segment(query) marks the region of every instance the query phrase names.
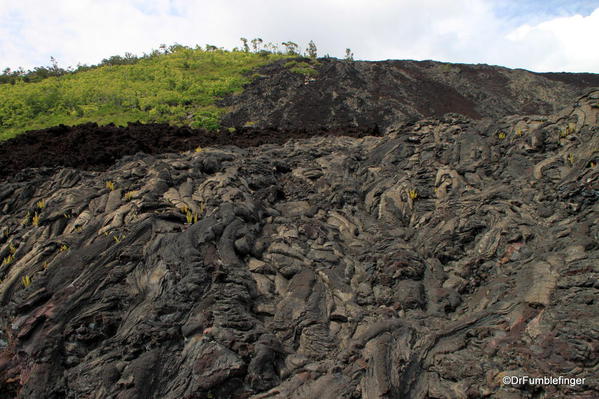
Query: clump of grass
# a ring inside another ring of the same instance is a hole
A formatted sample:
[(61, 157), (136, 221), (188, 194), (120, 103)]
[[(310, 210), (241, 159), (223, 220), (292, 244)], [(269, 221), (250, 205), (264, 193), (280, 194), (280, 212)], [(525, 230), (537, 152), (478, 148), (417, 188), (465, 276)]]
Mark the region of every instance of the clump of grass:
[(106, 184), (106, 188), (110, 190), (111, 191), (115, 190), (115, 186), (114, 182), (110, 181), (107, 181)]
[(12, 243), (9, 246), (9, 252), (12, 256), (13, 255), (16, 253), (17, 249)]
[(518, 136), (522, 136), (523, 134), (523, 130), (520, 128), (518, 128), (515, 133)]
[(570, 153), (567, 158), (569, 162), (573, 167), (575, 160), (574, 154)]
[(204, 150), (199, 146), (195, 148), (194, 151), (196, 153), (200, 153)]
[(498, 138), (501, 140), (505, 139), (507, 137), (505, 132), (502, 131), (498, 133)]
[(416, 190), (415, 189), (411, 189), (408, 191), (408, 195), (411, 200), (416, 200), (414, 199), (418, 198), (418, 194)]
[(38, 201), (36, 204), (37, 208), (39, 208), (41, 210), (45, 208), (46, 207), (46, 203), (45, 200), (41, 199), (43, 200)]
[(63, 244), (59, 247), (59, 251), (61, 252), (65, 252), (69, 250), (69, 248), (67, 244)]
[(31, 278), (27, 275), (26, 275), (22, 277), (21, 281), (24, 288), (26, 288), (30, 286), (31, 284)]

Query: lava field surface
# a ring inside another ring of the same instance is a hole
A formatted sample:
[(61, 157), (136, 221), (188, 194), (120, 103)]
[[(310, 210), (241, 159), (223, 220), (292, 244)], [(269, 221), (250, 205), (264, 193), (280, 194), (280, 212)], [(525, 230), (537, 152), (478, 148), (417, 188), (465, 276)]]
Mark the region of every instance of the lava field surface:
[[(211, 132), (161, 125), (98, 126), (91, 124), (25, 133), (0, 145), (0, 398), (226, 399), (565, 398), (591, 399), (599, 396), (599, 90), (592, 88), (598, 76), (587, 74), (540, 74), (495, 67), (403, 61), (368, 63), (321, 60), (316, 80), (292, 73), (281, 63), (266, 66), (244, 92), (222, 101), (230, 110), (223, 126), (254, 126)], [(503, 379), (515, 376), (577, 378), (584, 383), (553, 385), (505, 384)]]

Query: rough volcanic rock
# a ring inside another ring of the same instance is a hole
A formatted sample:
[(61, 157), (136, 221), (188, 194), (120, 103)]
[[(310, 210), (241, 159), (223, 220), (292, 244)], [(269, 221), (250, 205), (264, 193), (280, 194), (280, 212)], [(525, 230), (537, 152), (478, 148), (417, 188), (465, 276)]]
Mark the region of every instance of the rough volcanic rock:
[[(474, 398), (594, 398), (598, 396), (599, 291), (599, 167), (599, 92), (592, 92), (558, 115), (474, 120), (459, 116), (421, 120), (379, 137), (316, 137), (254, 147), (211, 147), (199, 152), (129, 156), (105, 172), (60, 168), (48, 176), (23, 171), (0, 188), (0, 279), (0, 397), (39, 398)], [(585, 377), (584, 385), (502, 385), (503, 376)]]
[(550, 114), (569, 106), (588, 88), (599, 87), (599, 76), (595, 74), (557, 73), (538, 74), (524, 70), (485, 65), (451, 64), (429, 61), (394, 60), (371, 62), (362, 61), (350, 62), (322, 58), (316, 62), (307, 58), (302, 61), (311, 64), (318, 73), (313, 76), (293, 73), (284, 60), (262, 67), (257, 77), (241, 94), (227, 98), (222, 104), (229, 106), (232, 111), (223, 119), (226, 126), (241, 126), (247, 123), (259, 127), (308, 128), (358, 126), (379, 126), (383, 131), (405, 122), (426, 117), (441, 117), (447, 113), (457, 113), (476, 119), (487, 117), (499, 118), (511, 115)]
[(280, 129), (276, 127), (263, 128), (241, 127), (229, 130), (211, 131), (159, 124), (130, 123), (125, 127), (119, 127), (112, 124), (99, 126), (95, 122), (74, 126), (61, 125), (43, 130), (31, 131), (0, 143), (0, 178), (10, 178), (24, 169), (45, 167), (50, 168), (66, 166), (84, 170), (105, 170), (123, 157), (139, 153), (154, 154), (188, 151), (207, 146), (217, 146), (234, 145), (241, 148), (258, 145), (283, 143), (287, 140), (318, 136), (341, 136), (362, 137), (366, 135), (378, 135), (379, 131), (374, 127), (348, 127), (331, 129), (324, 127), (309, 129)]

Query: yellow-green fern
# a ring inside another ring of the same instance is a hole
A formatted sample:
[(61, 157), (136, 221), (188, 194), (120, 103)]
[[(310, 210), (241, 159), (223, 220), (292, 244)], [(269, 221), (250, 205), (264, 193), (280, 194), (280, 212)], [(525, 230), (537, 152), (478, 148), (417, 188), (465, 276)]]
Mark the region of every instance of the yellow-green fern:
[(2, 263), (3, 266), (11, 264), (14, 260), (16, 258), (12, 254), (5, 257)]
[(23, 287), (27, 288), (28, 287), (31, 285), (31, 279), (28, 275), (24, 275), (21, 280)]
[(41, 219), (38, 213), (36, 212), (35, 212), (33, 217), (32, 218), (32, 225), (35, 226), (39, 226), (40, 221)]

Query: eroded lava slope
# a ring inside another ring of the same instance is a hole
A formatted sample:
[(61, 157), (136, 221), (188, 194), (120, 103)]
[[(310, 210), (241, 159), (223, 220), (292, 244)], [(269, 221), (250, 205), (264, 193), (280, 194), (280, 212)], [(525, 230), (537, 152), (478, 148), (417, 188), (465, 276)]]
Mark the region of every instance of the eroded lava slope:
[[(480, 115), (470, 118), (454, 114), (386, 124), (382, 137), (354, 130), (354, 137), (322, 135), (254, 146), (213, 145), (196, 152), (127, 155), (104, 171), (61, 167), (23, 170), (4, 179), (0, 192), (0, 355), (0, 397), (39, 398), (492, 398), (594, 398), (598, 396), (599, 308), (597, 304), (599, 265), (599, 91), (590, 91), (571, 100), (565, 110), (539, 115)], [(585, 378), (582, 385), (503, 385), (504, 376)]]

